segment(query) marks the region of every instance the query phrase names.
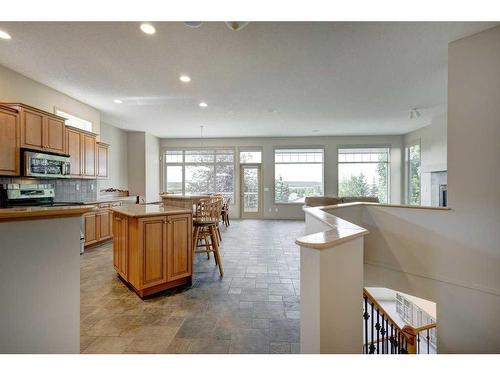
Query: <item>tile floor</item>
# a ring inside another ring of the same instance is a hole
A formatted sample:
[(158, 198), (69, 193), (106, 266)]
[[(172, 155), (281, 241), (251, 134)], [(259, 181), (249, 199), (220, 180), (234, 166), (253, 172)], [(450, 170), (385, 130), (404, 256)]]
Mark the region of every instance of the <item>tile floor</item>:
[(209, 261), (203, 253), (196, 256), (194, 267), (194, 281), (192, 286), (162, 293), (143, 301), (132, 292), (118, 279), (112, 265), (112, 247), (110, 243), (86, 251), (81, 260), (81, 353), (299, 353), (299, 249), (293, 242), (304, 230), (304, 221), (272, 220), (233, 220), (229, 228), (223, 229), (222, 258), (225, 272), (224, 278), (220, 278), (212, 256)]

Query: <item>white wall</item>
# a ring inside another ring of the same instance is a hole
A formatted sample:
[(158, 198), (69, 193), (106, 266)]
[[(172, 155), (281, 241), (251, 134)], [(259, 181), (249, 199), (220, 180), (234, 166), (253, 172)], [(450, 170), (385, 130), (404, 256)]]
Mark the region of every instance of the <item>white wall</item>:
[(145, 183), (146, 179), (145, 156), (145, 133), (141, 132), (127, 132), (127, 148), (128, 178), (129, 192), (131, 196), (140, 195), (144, 200), (146, 193), (146, 188)]
[(159, 194), (160, 192), (160, 142), (158, 137), (146, 133), (145, 138), (145, 153), (146, 189), (146, 202), (156, 202), (160, 200)]
[(500, 176), (498, 172), (500, 164), (500, 26), (449, 44), (448, 123), (448, 157), (449, 211), (412, 208), (397, 208), (366, 206), (360, 225), (371, 231), (365, 238), (365, 286), (387, 287), (436, 302), (438, 325), (438, 351), (446, 353), (500, 353), (500, 347), (500, 257)]
[[(271, 138), (232, 138), (210, 139), (161, 139), (161, 149), (199, 147), (234, 147), (236, 152), (242, 147), (260, 147), (263, 151), (263, 162), (262, 169), (264, 193), (263, 203), (264, 209), (264, 218), (300, 219), (305, 217), (301, 209), (303, 204), (274, 204), (274, 147), (312, 146), (325, 148), (324, 182), (325, 195), (337, 195), (338, 178), (337, 171), (337, 150), (340, 145), (386, 145), (391, 147), (391, 169), (390, 194), (392, 203), (400, 203), (402, 195), (402, 162), (403, 154), (402, 150), (403, 136), (358, 136), (356, 137), (305, 137)], [(239, 213), (240, 174), (238, 165), (236, 165), (235, 176), (235, 197), (236, 201), (232, 208), (231, 215), (238, 217)]]
[(53, 113), (55, 107), (85, 119), (91, 121), (93, 125), (93, 132), (99, 134), (100, 132), (100, 112), (92, 107), (38, 82), (28, 78), (12, 70), (0, 65), (0, 102), (19, 102)]
[(159, 194), (160, 190), (160, 164), (159, 160), (160, 150), (160, 146), (159, 139), (156, 137), (144, 132), (127, 132), (127, 143), (128, 147), (127, 151), (128, 163), (128, 182), (130, 195), (138, 195), (147, 203), (156, 202), (160, 200)]
[(117, 188), (123, 190), (128, 190), (128, 141), (127, 132), (124, 131), (116, 127), (103, 122), (101, 125), (101, 141), (110, 144), (108, 158), (109, 165), (108, 172), (108, 179), (98, 180), (98, 191), (108, 188)]
[[(404, 140), (405, 147), (416, 143), (420, 143), (421, 149), (421, 205), (426, 206), (431, 206), (431, 172), (438, 171), (447, 171), (447, 114), (441, 114), (433, 118), (431, 124), (427, 126), (405, 135)], [(407, 190), (407, 185), (405, 180), (405, 187)]]

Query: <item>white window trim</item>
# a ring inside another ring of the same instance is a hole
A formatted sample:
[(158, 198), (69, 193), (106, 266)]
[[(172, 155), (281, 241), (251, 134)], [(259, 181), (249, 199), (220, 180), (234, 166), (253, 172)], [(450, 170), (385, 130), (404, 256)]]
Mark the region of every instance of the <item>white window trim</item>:
[[(282, 150), (307, 149), (321, 149), (323, 153), (323, 162), (309, 162), (303, 164), (322, 164), (322, 190), (325, 195), (325, 165), (326, 161), (325, 156), (325, 152), (326, 146), (322, 145), (300, 146), (294, 146), (286, 145), (282, 146), (276, 145), (273, 148), (273, 166), (272, 170), (273, 176), (272, 194), (273, 198), (273, 205), (285, 205), (292, 206), (294, 205), (303, 206), (305, 202), (277, 202), (276, 199), (276, 187), (275, 189), (276, 179), (275, 175), (276, 171), (276, 150)], [(288, 164), (286, 163), (281, 163), (281, 162), (277, 164)]]
[[(222, 147), (212, 146), (208, 147), (163, 147), (161, 150), (161, 162), (164, 166), (161, 168), (162, 174), (162, 183), (163, 191), (167, 192), (167, 166), (182, 166), (182, 194), (185, 194), (185, 165), (194, 166), (203, 166), (209, 164), (213, 164), (215, 169), (215, 164), (233, 165), (233, 191), (231, 199), (234, 203), (237, 188), (235, 180), (236, 180), (236, 159), (239, 155), (234, 147), (220, 146)], [(228, 150), (233, 152), (233, 162), (208, 163), (209, 162), (185, 162), (185, 155), (184, 151), (195, 151), (193, 150), (209, 151)], [(182, 162), (176, 163), (167, 163), (165, 159), (165, 155), (167, 151), (183, 151), (182, 158)]]
[[(56, 116), (65, 117), (63, 116), (58, 114), (58, 111), (63, 112), (74, 117), (87, 122), (90, 123), (90, 130), (79, 128), (81, 127), (75, 127), (77, 128), (85, 131), (94, 132), (94, 123), (90, 120), (86, 118), (82, 117), (64, 109), (59, 107), (54, 107), (54, 114), (58, 115)], [(75, 126), (69, 125), (66, 126), (70, 126), (74, 127)]]
[[(343, 162), (339, 162), (338, 157), (339, 153), (339, 149), (347, 149), (370, 148), (383, 148), (388, 149), (388, 159), (387, 163), (388, 165), (387, 188), (387, 204), (391, 204), (392, 192), (391, 180), (392, 176), (392, 148), (390, 144), (350, 144), (348, 145), (338, 145), (337, 148), (336, 158), (337, 162), (337, 196), (339, 196), (339, 188), (340, 182), (338, 178), (339, 172), (339, 164), (346, 164)], [(351, 162), (354, 163), (370, 163), (368, 162)]]

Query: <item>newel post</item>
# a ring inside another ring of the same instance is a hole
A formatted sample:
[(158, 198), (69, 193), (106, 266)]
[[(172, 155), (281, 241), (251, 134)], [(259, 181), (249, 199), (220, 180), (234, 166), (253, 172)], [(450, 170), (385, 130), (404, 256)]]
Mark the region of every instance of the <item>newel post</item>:
[(362, 310), (363, 271), (363, 237), (359, 236), (323, 249), (318, 249), (301, 246), (300, 269), (300, 311), (301, 353), (349, 353), (361, 354), (363, 349), (362, 324), (361, 316)]

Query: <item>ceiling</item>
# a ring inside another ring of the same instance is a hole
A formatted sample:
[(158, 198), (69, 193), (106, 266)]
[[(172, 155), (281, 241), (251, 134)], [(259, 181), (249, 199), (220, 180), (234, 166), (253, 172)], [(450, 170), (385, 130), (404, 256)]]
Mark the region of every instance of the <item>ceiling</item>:
[[(22, 74), (56, 89), (100, 110), (103, 121), (124, 129), (146, 131), (160, 137), (199, 137), (202, 124), (205, 137), (348, 135), (403, 134), (428, 124), (431, 116), (446, 110), (447, 90), (447, 46), (449, 42), (494, 26), (494, 23), (376, 23), (252, 22), (240, 31), (230, 31), (223, 22), (204, 22), (200, 28), (190, 28), (182, 23), (155, 22), (156, 34), (146, 36), (135, 22), (29, 23), (0, 22), (0, 28), (12, 34), (12, 41), (0, 41), (0, 63)], [(409, 110), (414, 107), (420, 108), (421, 117), (410, 119)], [(188, 74), (193, 81), (187, 84), (179, 81), (180, 74)], [(199, 101), (207, 101), (208, 108), (199, 108)], [(114, 98), (122, 100), (123, 104), (113, 103)]]

